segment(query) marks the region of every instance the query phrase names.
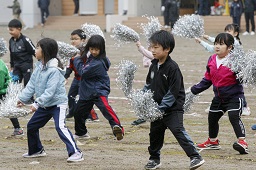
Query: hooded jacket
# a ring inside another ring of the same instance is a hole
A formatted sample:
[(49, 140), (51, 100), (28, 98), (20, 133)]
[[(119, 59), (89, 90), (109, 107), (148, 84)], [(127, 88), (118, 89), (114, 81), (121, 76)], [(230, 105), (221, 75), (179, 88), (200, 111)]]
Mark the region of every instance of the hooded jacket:
[(23, 89), (21, 94), (18, 97), (21, 102), (25, 103), (30, 100), (30, 99), (35, 93), (35, 103), (41, 107), (43, 108), (52, 106), (64, 103), (67, 103), (68, 99), (67, 98), (65, 86), (65, 79), (64, 77), (65, 71), (58, 67), (58, 59), (54, 58), (47, 62), (45, 67), (39, 60), (35, 65), (35, 69), (28, 83), (24, 89)]
[(91, 54), (84, 65), (83, 61), (81, 57), (76, 57), (74, 60), (74, 65), (76, 69), (81, 76), (81, 79), (79, 91), (79, 99), (84, 100), (88, 100), (102, 96), (108, 96), (110, 92), (110, 80), (109, 76), (107, 72), (108, 71), (111, 64), (108, 58), (106, 57), (93, 57)]

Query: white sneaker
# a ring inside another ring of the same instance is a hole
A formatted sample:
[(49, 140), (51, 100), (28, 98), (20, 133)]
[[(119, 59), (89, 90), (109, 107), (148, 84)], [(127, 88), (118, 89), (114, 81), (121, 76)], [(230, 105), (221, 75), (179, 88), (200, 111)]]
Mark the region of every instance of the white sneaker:
[(248, 107), (243, 107), (242, 114), (242, 116), (249, 116), (250, 114), (250, 108)]
[(243, 35), (249, 35), (249, 33), (247, 31), (242, 34)]
[(74, 139), (82, 139), (87, 140), (85, 139), (90, 139), (90, 137), (88, 131), (85, 135), (79, 136), (74, 134), (74, 136), (73, 134)]
[(67, 162), (76, 162), (83, 161), (84, 160), (82, 152), (78, 152), (80, 151), (76, 152), (70, 156), (67, 160)]
[(255, 35), (255, 33), (256, 32), (252, 31), (251, 30), (250, 35)]
[(122, 128), (120, 126), (116, 125), (114, 126), (113, 127), (113, 133), (118, 141), (123, 139), (123, 135)]
[(30, 155), (27, 153), (23, 154), (22, 156), (25, 158), (32, 158), (43, 157), (47, 155), (45, 151), (44, 150), (43, 148), (42, 150), (38, 152), (31, 155)]

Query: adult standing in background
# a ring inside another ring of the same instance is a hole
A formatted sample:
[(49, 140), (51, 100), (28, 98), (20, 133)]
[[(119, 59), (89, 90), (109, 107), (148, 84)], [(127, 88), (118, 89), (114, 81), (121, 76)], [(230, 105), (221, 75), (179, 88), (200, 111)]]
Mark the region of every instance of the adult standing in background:
[(161, 10), (163, 13), (164, 18), (164, 22), (165, 28), (170, 28), (170, 25), (172, 29), (173, 27), (175, 22), (178, 20), (179, 16), (179, 2), (176, 0), (162, 0), (162, 5)]
[(40, 8), (41, 12), (41, 26), (45, 26), (44, 25), (49, 15), (49, 10), (50, 0), (38, 0), (38, 7)]
[(75, 7), (74, 12), (74, 16), (78, 16), (79, 6), (79, 0), (73, 0)]
[(209, 9), (209, 0), (198, 0), (199, 4), (198, 14), (203, 16), (208, 15), (209, 15), (210, 10)]
[(250, 25), (249, 27), (249, 22), (251, 22), (251, 30), (250, 35), (255, 35), (255, 26), (254, 15), (254, 11), (256, 8), (256, 0), (244, 0), (244, 11), (246, 26), (246, 31), (242, 34), (245, 35), (249, 35)]

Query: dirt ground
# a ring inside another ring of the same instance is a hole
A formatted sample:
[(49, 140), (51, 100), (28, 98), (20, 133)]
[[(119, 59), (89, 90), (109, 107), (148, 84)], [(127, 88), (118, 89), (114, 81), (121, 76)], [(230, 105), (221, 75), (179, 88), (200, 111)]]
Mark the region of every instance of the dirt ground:
[[(117, 76), (117, 65), (123, 59), (131, 60), (136, 63), (139, 68), (135, 75), (134, 88), (138, 89), (143, 87), (148, 68), (143, 68), (142, 63), (142, 56), (137, 50), (135, 44), (129, 44), (116, 49), (114, 42), (110, 37), (110, 33), (106, 33), (107, 54), (112, 62), (112, 66), (109, 72), (111, 79), (111, 92), (109, 99), (111, 105), (117, 113), (125, 130), (125, 135), (123, 141), (116, 141), (108, 123), (97, 108), (96, 109), (101, 122), (88, 123), (87, 125), (91, 138), (86, 141), (78, 141), (79, 148), (83, 151), (85, 160), (78, 163), (66, 163), (67, 155), (65, 146), (58, 136), (51, 119), (46, 126), (40, 130), (40, 137), (48, 156), (41, 158), (36, 158), (28, 159), (22, 158), (22, 154), (27, 152), (26, 125), (31, 116), (19, 118), (20, 123), (23, 128), (25, 133), (24, 137), (19, 138), (11, 137), (13, 130), (10, 120), (5, 118), (1, 118), (0, 123), (0, 170), (37, 169), (44, 169), (48, 170), (57, 169), (115, 170), (137, 170), (142, 169), (147, 162), (149, 157), (147, 149), (149, 142), (149, 122), (136, 126), (132, 126), (131, 123), (136, 117), (131, 108), (123, 93), (117, 86), (115, 80)], [(221, 150), (205, 150), (200, 152), (206, 162), (200, 169), (205, 170), (211, 169), (222, 170), (255, 169), (256, 153), (255, 138), (254, 133), (250, 128), (255, 122), (255, 91), (250, 91), (246, 88), (246, 97), (248, 104), (251, 109), (251, 116), (242, 116), (247, 132), (247, 139), (250, 153), (246, 155), (240, 155), (232, 148), (232, 144), (236, 141), (235, 135), (226, 115), (220, 120), (220, 132), (218, 137), (221, 145)], [(186, 39), (175, 37), (176, 42), (176, 46), (171, 56), (179, 64), (183, 74), (186, 88), (200, 81), (204, 74), (206, 61), (210, 55), (198, 44), (193, 40)], [(208, 135), (207, 114), (204, 110), (208, 107), (213, 95), (212, 89), (208, 89), (203, 93), (199, 99), (194, 105), (190, 112), (184, 115), (184, 124), (186, 129), (195, 143), (206, 141)], [(162, 170), (179, 170), (188, 169), (190, 161), (173, 136), (167, 129), (164, 145), (161, 154)], [(69, 43), (69, 36), (72, 30), (43, 30), (39, 29), (29, 29), (22, 32), (26, 35), (31, 38), (34, 44), (40, 39), (41, 35)], [(245, 49), (255, 49), (255, 36), (241, 36), (241, 40)], [(5, 27), (0, 27), (0, 36), (8, 41), (10, 37)], [(72, 132), (74, 132), (74, 124), (73, 120), (67, 120), (67, 125)], [(2, 58), (8, 65), (9, 61), (9, 52)], [(142, 44), (146, 45), (145, 39), (141, 36)], [(215, 36), (218, 33), (209, 33), (207, 34)], [(67, 86), (67, 91), (71, 81), (71, 77)]]

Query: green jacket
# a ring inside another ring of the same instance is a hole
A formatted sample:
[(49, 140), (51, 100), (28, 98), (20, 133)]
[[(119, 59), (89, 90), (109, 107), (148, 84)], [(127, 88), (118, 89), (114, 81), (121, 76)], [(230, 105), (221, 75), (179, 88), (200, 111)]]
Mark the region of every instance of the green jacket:
[(6, 94), (6, 91), (9, 83), (11, 79), (11, 77), (10, 77), (8, 69), (6, 65), (3, 61), (3, 60), (0, 59), (0, 94)]

